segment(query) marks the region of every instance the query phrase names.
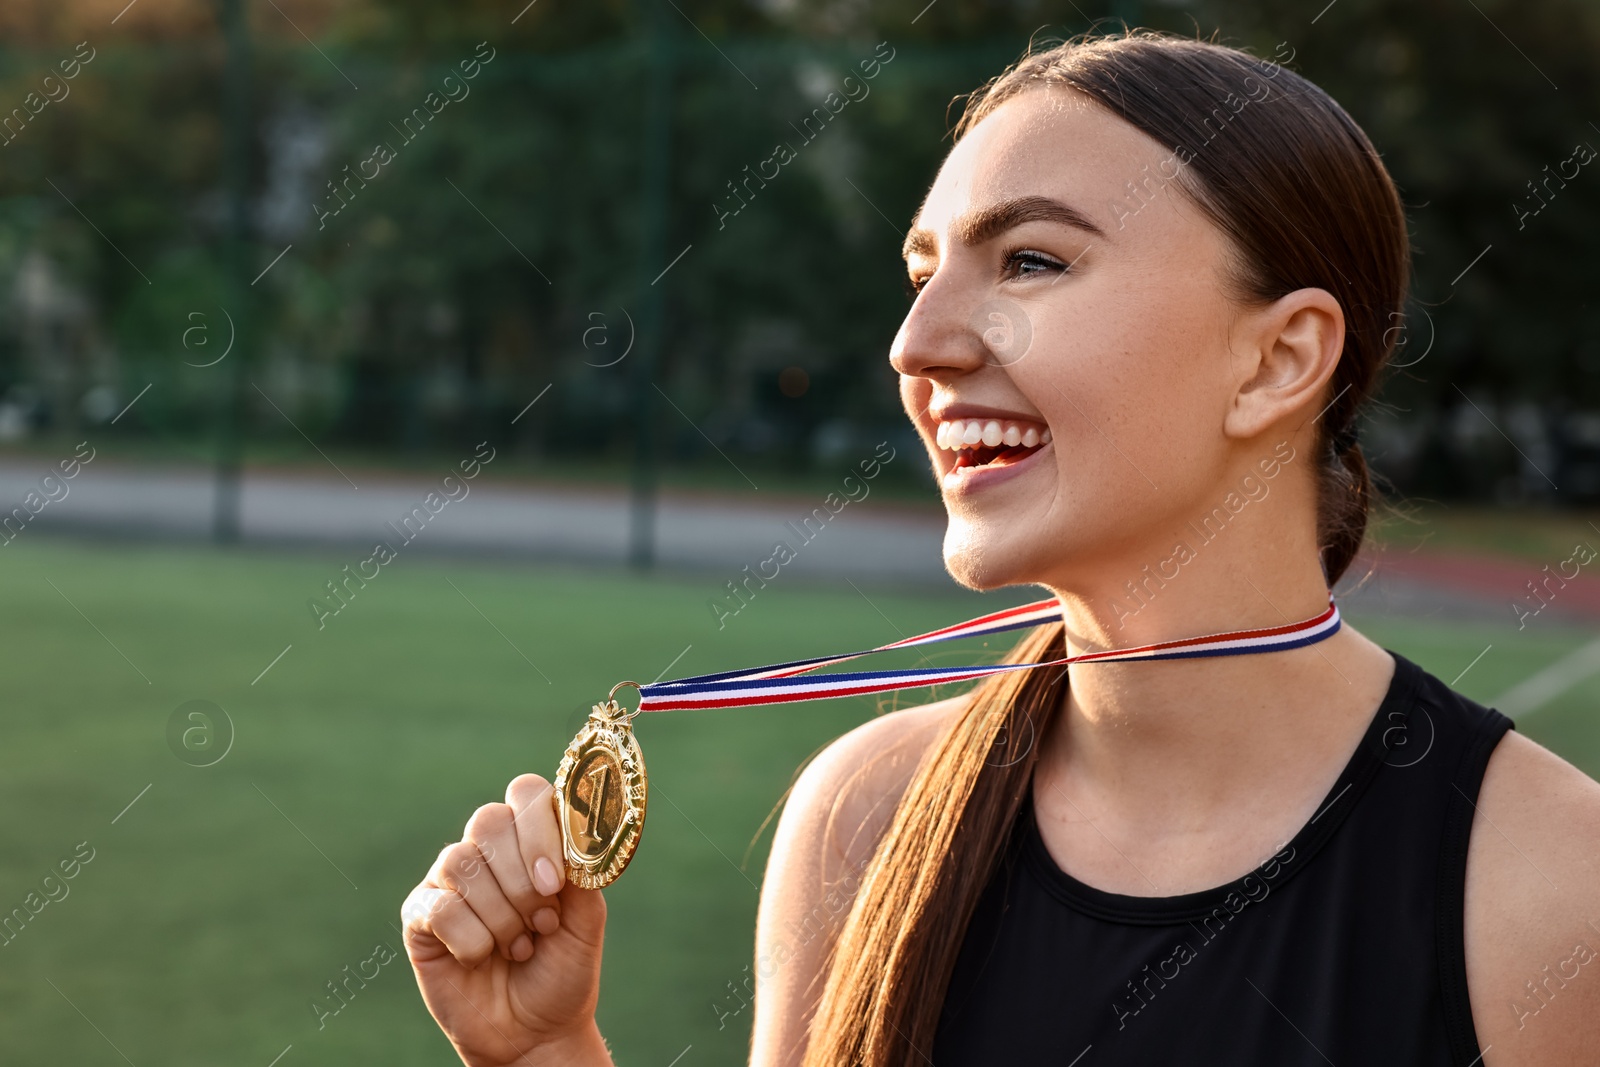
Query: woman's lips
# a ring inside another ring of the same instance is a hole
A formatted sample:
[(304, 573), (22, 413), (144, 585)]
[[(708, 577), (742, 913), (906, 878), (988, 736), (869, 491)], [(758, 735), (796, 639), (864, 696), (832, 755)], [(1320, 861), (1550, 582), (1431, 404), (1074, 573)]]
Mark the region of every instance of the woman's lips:
[(1050, 445), (1053, 437), (1048, 427), (1032, 419), (1008, 417), (979, 417), (968, 419), (941, 419), (934, 435), (944, 469), (941, 481), (945, 487), (964, 490), (994, 483), (1000, 477), (1023, 467), (1031, 457)]
[(941, 479), (941, 488), (947, 494), (964, 495), (991, 487), (1019, 476), (1038, 464), (1042, 455), (1053, 452), (1053, 444), (1043, 444), (1031, 449), (1018, 448), (1004, 450), (1004, 455), (997, 461), (979, 465), (962, 465), (958, 456), (957, 465), (946, 470)]

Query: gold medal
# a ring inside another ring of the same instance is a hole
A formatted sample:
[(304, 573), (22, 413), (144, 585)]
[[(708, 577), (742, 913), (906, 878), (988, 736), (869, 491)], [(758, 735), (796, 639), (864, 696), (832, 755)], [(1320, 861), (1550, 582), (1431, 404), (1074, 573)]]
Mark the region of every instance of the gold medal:
[(595, 704), (589, 717), (565, 751), (554, 782), (554, 802), (562, 838), (567, 877), (572, 884), (585, 889), (602, 888), (620, 876), (634, 854), (642, 833), (647, 801), (647, 776), (641, 750), (630, 726), (638, 711), (629, 712), (615, 701), (615, 692), (625, 686), (640, 688), (636, 682), (622, 682), (613, 687), (606, 702)]

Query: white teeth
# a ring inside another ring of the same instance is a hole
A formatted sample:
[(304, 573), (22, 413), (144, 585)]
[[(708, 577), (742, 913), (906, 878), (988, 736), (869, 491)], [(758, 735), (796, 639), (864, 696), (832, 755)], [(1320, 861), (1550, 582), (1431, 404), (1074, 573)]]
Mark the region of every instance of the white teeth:
[(1011, 447), (1021, 446), (1032, 448), (1051, 442), (1050, 431), (1035, 424), (995, 419), (981, 420), (956, 420), (940, 421), (935, 430), (935, 443), (940, 450), (958, 451), (980, 447), (994, 448), (1002, 446)]

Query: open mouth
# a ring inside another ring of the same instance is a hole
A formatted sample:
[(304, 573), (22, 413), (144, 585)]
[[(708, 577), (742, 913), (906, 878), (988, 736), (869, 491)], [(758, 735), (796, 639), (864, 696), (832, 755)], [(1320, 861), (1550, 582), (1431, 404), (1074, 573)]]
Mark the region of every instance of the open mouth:
[(935, 434), (938, 448), (956, 453), (953, 470), (1001, 467), (1020, 462), (1052, 440), (1050, 429), (1034, 423), (1016, 420), (974, 419), (941, 421)]

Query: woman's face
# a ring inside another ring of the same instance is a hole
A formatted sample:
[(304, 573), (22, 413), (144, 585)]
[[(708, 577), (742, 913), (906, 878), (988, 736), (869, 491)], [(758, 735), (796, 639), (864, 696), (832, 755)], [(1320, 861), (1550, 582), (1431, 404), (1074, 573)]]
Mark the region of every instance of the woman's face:
[(1222, 421), (1240, 380), (1230, 366), (1231, 334), (1243, 310), (1223, 292), (1229, 242), (1171, 180), (1180, 168), (1168, 150), (1075, 91), (1054, 88), (1026, 91), (985, 117), (949, 153), (906, 240), (907, 269), (918, 294), (892, 346), (904, 405), (929, 449), (950, 520), (944, 548), (947, 567), (959, 581), (976, 589), (1031, 582), (1090, 594), (1096, 574), (1122, 573), (1122, 556), (1144, 562), (1172, 547), (1172, 534), (1218, 491), (1233, 459)]

